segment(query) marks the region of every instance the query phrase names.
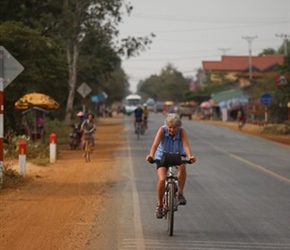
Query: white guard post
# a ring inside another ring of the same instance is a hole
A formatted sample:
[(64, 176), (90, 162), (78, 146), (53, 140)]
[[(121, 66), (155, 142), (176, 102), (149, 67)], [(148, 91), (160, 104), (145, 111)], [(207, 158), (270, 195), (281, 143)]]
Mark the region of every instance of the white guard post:
[(51, 134), (50, 135), (50, 163), (55, 163), (56, 159), (56, 135), (57, 134), (53, 133)]
[(19, 169), (20, 175), (25, 176), (26, 172), (26, 141), (22, 140), (20, 141), (19, 142), (18, 148), (19, 158)]

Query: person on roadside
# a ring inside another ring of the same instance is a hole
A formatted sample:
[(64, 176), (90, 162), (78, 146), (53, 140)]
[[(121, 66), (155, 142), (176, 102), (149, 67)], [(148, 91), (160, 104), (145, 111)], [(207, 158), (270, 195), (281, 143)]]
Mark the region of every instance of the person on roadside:
[(85, 114), (81, 111), (79, 111), (76, 116), (79, 117), (79, 127), (80, 129), (82, 124), (86, 119), (86, 118)]
[(83, 130), (82, 132), (81, 127), (82, 123), (86, 120), (86, 118), (85, 114), (81, 111), (79, 111), (76, 116), (79, 117), (79, 122), (77, 127), (78, 129), (78, 133), (79, 139), (78, 137), (79, 143), (80, 145), (81, 143), (81, 142), (83, 135)]
[(94, 115), (92, 113), (88, 113), (90, 114), (87, 114), (86, 119), (82, 124), (81, 127), (81, 131), (83, 131), (83, 148), (85, 151), (85, 141), (88, 140), (89, 140), (90, 144), (93, 150), (94, 144), (94, 133), (96, 129), (96, 126), (93, 120), (94, 120)]
[(246, 116), (242, 106), (241, 106), (237, 114), (238, 122), (238, 127), (240, 128), (244, 126), (246, 121)]
[[(183, 157), (188, 159), (193, 163), (197, 160), (192, 154), (188, 138), (185, 129), (181, 127), (182, 123), (180, 117), (176, 114), (169, 113), (164, 121), (164, 125), (159, 128), (156, 134), (155, 138), (149, 152), (145, 159), (150, 162), (154, 159), (156, 160), (158, 181), (157, 184), (157, 197), (156, 218), (161, 219), (163, 215), (163, 198), (165, 191), (165, 183), (168, 166), (163, 166), (161, 163), (161, 159), (164, 152), (171, 153), (179, 153)], [(179, 171), (178, 174), (178, 183), (179, 187), (178, 191), (179, 193), (178, 197), (180, 205), (186, 205), (187, 201), (183, 195), (186, 179), (186, 168), (185, 164), (181, 164), (183, 165), (178, 166)]]

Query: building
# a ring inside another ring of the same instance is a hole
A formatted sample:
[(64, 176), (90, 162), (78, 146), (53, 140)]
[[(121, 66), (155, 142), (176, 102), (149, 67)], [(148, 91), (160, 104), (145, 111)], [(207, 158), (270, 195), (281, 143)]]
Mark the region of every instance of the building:
[[(221, 83), (222, 82), (234, 82), (238, 84), (239, 88), (243, 89), (244, 88), (250, 85), (249, 77), (249, 56), (228, 56), (226, 55), (222, 57), (220, 61), (203, 61), (202, 63), (203, 69), (205, 73), (210, 79), (213, 82)], [(252, 69), (251, 73), (253, 81), (262, 77), (265, 75), (270, 75), (275, 76), (279, 70), (279, 68), (283, 63), (284, 59), (283, 55), (264, 55), (260, 56), (252, 56)]]

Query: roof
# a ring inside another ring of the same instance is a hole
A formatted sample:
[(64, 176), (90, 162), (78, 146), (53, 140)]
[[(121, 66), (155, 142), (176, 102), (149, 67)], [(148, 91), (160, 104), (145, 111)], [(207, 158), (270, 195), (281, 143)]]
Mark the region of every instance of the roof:
[(230, 90), (221, 92), (214, 94), (212, 94), (212, 99), (217, 103), (224, 101), (226, 101), (230, 100), (234, 98), (240, 98), (245, 96), (243, 92), (244, 91), (238, 90), (232, 89), (234, 90)]
[[(203, 61), (202, 63), (204, 71), (205, 70), (209, 70), (213, 71), (214, 70), (219, 71), (217, 70), (228, 71), (242, 71), (248, 69), (249, 65), (249, 56), (222, 56), (222, 60), (220, 61)], [(271, 67), (275, 65), (282, 65), (284, 59), (283, 55), (265, 55), (263, 56), (252, 56), (252, 66), (256, 68), (261, 71), (265, 71)]]

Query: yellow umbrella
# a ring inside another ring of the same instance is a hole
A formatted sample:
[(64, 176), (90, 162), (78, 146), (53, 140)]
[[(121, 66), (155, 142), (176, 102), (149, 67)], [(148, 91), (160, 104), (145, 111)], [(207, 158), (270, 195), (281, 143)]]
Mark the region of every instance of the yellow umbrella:
[(24, 109), (28, 109), (32, 107), (39, 107), (45, 109), (56, 109), (60, 106), (59, 105), (54, 99), (47, 95), (39, 93), (31, 93), (25, 95), (15, 102), (15, 108), (23, 110)]

